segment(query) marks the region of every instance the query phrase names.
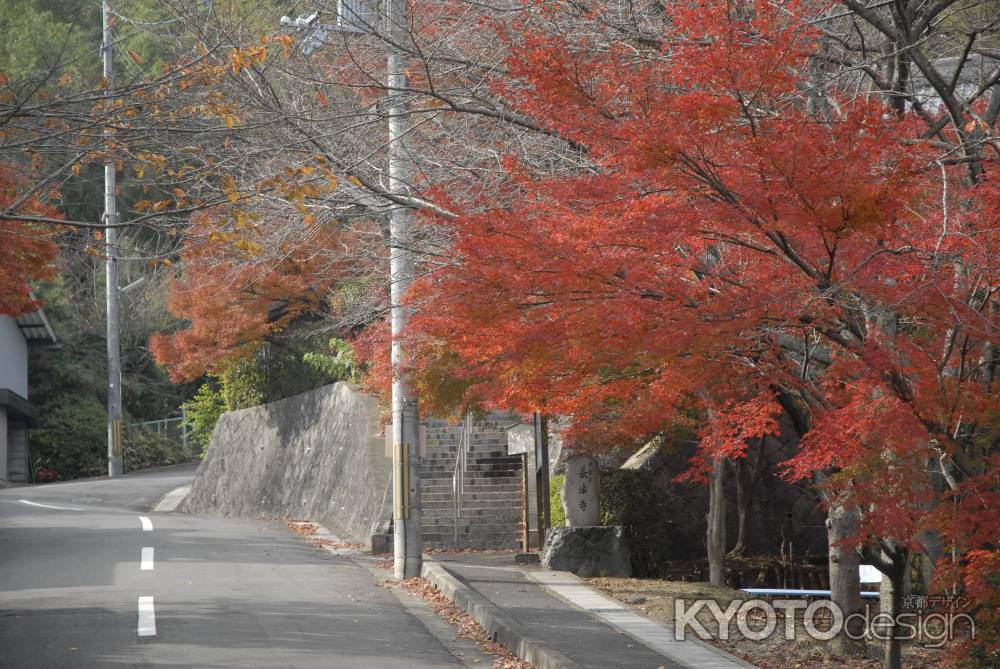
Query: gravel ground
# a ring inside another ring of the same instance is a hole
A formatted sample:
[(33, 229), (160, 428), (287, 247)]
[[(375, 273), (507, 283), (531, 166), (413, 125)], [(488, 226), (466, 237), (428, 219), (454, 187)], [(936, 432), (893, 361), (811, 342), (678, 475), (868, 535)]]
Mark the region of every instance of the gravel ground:
[[(882, 666), (878, 658), (882, 647), (869, 643), (869, 657), (851, 658), (834, 655), (826, 642), (814, 640), (804, 633), (799, 619), (796, 624), (797, 632), (793, 640), (784, 640), (785, 623), (778, 613), (777, 632), (768, 639), (757, 641), (745, 638), (733, 624), (729, 640), (718, 639), (718, 626), (713, 615), (706, 609), (702, 609), (696, 617), (713, 637), (708, 642), (763, 669), (788, 669), (793, 668), (824, 669), (836, 667), (848, 669), (877, 669)], [(750, 598), (746, 593), (701, 582), (684, 582), (647, 579), (593, 578), (587, 580), (589, 584), (643, 614), (673, 628), (676, 599), (685, 600), (687, 607), (695, 599), (714, 599), (723, 611), (734, 600), (741, 601)], [(942, 650), (925, 648), (915, 643), (904, 646), (903, 665), (906, 669), (929, 669), (943, 666), (944, 654)], [(763, 613), (758, 626), (763, 627)]]

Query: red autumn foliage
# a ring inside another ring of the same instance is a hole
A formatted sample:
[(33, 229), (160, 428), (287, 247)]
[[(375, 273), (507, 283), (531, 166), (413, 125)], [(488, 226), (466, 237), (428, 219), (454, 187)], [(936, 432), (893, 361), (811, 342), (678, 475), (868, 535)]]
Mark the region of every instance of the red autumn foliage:
[(976, 186), (964, 188), (965, 166), (946, 166), (921, 136), (923, 121), (847, 92), (829, 91), (829, 110), (819, 114), (808, 97), (808, 60), (817, 38), (796, 3), (720, 3), (704, 1), (670, 5), (671, 27), (661, 49), (594, 48), (587, 35), (535, 28), (509, 34), (511, 82), (500, 92), (520, 102), (521, 112), (587, 149), (593, 169), (571, 176), (537, 174), (508, 160), (517, 182), (452, 222), (457, 263), (421, 281), (411, 297), (421, 308), (409, 334), (418, 350), (443, 348), (456, 357), (451, 367), (466, 381), (465, 392), (491, 406), (572, 415), (569, 439), (584, 445), (615, 444), (661, 430), (672, 416), (696, 411), (706, 418), (701, 451), (739, 457), (741, 440), (773, 431), (773, 403), (759, 399), (781, 393), (809, 417), (800, 452), (786, 466), (791, 479), (826, 472), (866, 510), (861, 534), (919, 548), (918, 533), (938, 523), (946, 508), (966, 518), (948, 538), (959, 555), (965, 583), (978, 584), (982, 602), (999, 590), (991, 555), (1000, 539), (1000, 524), (968, 525), (987, 505), (964, 492), (957, 506), (940, 503), (927, 463), (945, 461), (965, 484), (997, 493), (994, 418), (1000, 411), (993, 382), (999, 331), (994, 297), (1000, 285), (1000, 173), (987, 162)]
[[(194, 380), (207, 371), (221, 371), (230, 361), (248, 356), (267, 336), (281, 331), (303, 314), (324, 309), (331, 289), (340, 279), (354, 271), (350, 258), (339, 254), (340, 248), (357, 248), (356, 230), (338, 230), (331, 226), (309, 227), (298, 235), (261, 226), (234, 227), (220, 212), (207, 212), (196, 217), (195, 224), (204, 234), (186, 243), (182, 251), (182, 274), (171, 284), (168, 306), (173, 314), (188, 321), (187, 327), (169, 335), (157, 334), (151, 338), (151, 346), (157, 361), (169, 367), (171, 377), (176, 380)], [(290, 240), (282, 242), (274, 240), (275, 234), (285, 234)]]
[[(40, 305), (30, 297), (30, 281), (50, 279), (54, 273), (54, 262), (58, 252), (51, 226), (20, 221), (0, 220), (0, 315), (16, 316), (35, 309)], [(29, 181), (18, 173), (17, 167), (0, 164), (0, 211), (17, 202), (29, 185)], [(19, 213), (54, 218), (60, 217), (56, 209), (40, 200), (36, 194), (20, 206)]]

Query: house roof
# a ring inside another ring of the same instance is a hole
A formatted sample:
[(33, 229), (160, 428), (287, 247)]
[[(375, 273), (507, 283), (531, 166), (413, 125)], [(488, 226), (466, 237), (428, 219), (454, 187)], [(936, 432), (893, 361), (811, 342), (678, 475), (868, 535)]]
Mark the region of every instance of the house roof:
[(35, 311), (22, 314), (16, 317), (15, 320), (26, 340), (30, 342), (36, 342), (57, 343), (57, 338), (43, 310), (40, 308)]

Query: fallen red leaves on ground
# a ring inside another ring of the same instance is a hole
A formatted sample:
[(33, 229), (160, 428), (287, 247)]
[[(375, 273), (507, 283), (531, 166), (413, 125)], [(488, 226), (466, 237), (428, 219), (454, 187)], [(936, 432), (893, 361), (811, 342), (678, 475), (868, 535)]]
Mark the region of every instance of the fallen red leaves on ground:
[[(456, 639), (466, 639), (474, 641), (483, 652), (496, 657), (493, 664), (494, 669), (533, 669), (533, 665), (517, 657), (505, 646), (492, 640), (489, 634), (468, 614), (462, 611), (434, 587), (429, 580), (422, 577), (404, 580), (398, 584), (411, 594), (424, 600), (436, 614), (457, 629)], [(385, 587), (391, 587), (398, 583), (384, 581)]]

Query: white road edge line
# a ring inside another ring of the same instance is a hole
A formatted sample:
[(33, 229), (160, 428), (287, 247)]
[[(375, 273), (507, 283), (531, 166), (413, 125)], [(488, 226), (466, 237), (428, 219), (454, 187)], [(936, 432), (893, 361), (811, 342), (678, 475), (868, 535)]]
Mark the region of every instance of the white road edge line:
[(151, 521), (148, 517), (144, 516), (140, 516), (139, 518), (143, 532), (153, 532), (153, 525)]
[(190, 491), (191, 485), (176, 488), (165, 495), (156, 505), (153, 509), (154, 512), (173, 512)]
[(81, 511), (81, 509), (77, 508), (66, 507), (51, 505), (29, 501), (30, 500), (20, 499), (18, 501), (24, 504), (32, 506), (37, 507), (56, 510), (77, 511)]
[(156, 636), (156, 630), (154, 604), (154, 598), (151, 596), (142, 596), (138, 598), (138, 618), (137, 633), (139, 637), (152, 636)]
[(141, 549), (140, 570), (154, 570), (154, 547), (142, 547)]

